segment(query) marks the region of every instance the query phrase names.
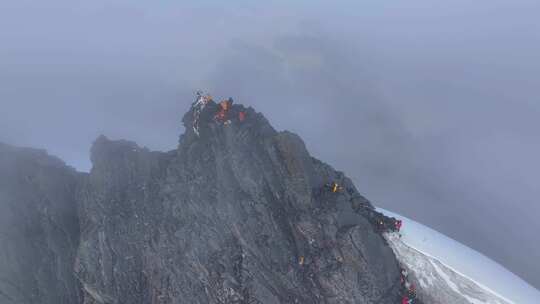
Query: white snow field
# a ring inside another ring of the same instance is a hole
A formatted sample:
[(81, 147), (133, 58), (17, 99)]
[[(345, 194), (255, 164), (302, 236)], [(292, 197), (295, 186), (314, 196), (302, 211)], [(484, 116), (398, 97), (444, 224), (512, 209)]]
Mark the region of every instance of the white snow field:
[(401, 238), (396, 234), (387, 234), (386, 238), (400, 261), (412, 273), (419, 288), (429, 294), (427, 300), (434, 304), (540, 304), (540, 292), (522, 279), (505, 268), (482, 254), (446, 236), (417, 222), (381, 208), (376, 209), (388, 216), (403, 220), (403, 227), (401, 233)]

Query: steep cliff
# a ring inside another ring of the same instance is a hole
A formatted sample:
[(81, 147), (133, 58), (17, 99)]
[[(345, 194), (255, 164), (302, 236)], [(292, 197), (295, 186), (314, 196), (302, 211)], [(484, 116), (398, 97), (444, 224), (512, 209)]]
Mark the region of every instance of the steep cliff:
[[(359, 194), (349, 179), (329, 166), (311, 157), (299, 136), (286, 132), (276, 132), (262, 115), (237, 104), (228, 112), (231, 124), (216, 123), (212, 118), (218, 107), (212, 102), (199, 115), (190, 110), (183, 119), (186, 129), (177, 149), (168, 153), (151, 152), (127, 141), (111, 141), (101, 136), (92, 147), (93, 168), (80, 194), (81, 239), (75, 268), (85, 290), (84, 303), (168, 303), (396, 303), (400, 287), (398, 265), (393, 253), (366, 217), (354, 212), (352, 207), (371, 210), (371, 205)], [(339, 194), (322, 190), (324, 184), (335, 180), (345, 187)], [(246, 113), (246, 119), (241, 122), (237, 115), (242, 111)], [(198, 136), (193, 129), (194, 119), (198, 120)]]
[(31, 149), (22, 149), (0, 144), (0, 304), (68, 304), (79, 303), (82, 295), (78, 282), (73, 273), (74, 256), (78, 245), (78, 224), (75, 198), (77, 185), (82, 176), (66, 166), (62, 161), (48, 155), (43, 151)]

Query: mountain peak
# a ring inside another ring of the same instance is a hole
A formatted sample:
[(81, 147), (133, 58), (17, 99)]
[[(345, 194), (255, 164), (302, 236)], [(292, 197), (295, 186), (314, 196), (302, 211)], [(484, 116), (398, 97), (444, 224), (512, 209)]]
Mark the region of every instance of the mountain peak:
[(132, 142), (121, 140), (113, 141), (101, 135), (91, 148), (93, 168), (90, 174), (79, 177), (76, 202), (80, 226), (79, 245), (71, 254), (75, 257), (75, 273), (82, 290), (83, 304), (136, 303), (348, 303), (395, 303), (400, 291), (398, 262), (380, 234), (375, 218), (384, 219), (358, 191), (345, 175), (311, 156), (300, 136), (287, 132), (277, 132), (263, 115), (250, 108), (227, 101), (219, 103), (199, 97), (182, 119), (186, 129), (176, 150), (167, 153), (150, 151)]
[(199, 96), (191, 106), (189, 110), (183, 117), (182, 121), (186, 130), (185, 136), (191, 138), (194, 136), (204, 138), (210, 136), (222, 136), (219, 132), (228, 129), (238, 130), (244, 128), (244, 129), (254, 127), (260, 131), (264, 131), (263, 135), (267, 135), (275, 133), (275, 131), (263, 114), (256, 112), (253, 108), (234, 103), (232, 98), (217, 103), (209, 96)]

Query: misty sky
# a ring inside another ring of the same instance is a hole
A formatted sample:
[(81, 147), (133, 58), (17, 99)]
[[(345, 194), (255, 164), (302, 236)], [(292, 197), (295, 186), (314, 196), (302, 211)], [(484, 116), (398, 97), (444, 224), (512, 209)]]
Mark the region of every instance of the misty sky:
[(119, 0), (67, 1), (0, 0), (0, 141), (15, 145), (45, 148), (83, 172), (91, 168), (88, 152), (92, 141), (102, 133), (114, 139), (126, 138), (155, 150), (173, 150), (183, 129), (179, 121), (193, 100), (195, 89), (204, 89), (219, 98), (229, 96), (264, 113), (278, 130), (287, 129), (302, 135), (312, 154), (346, 173), (356, 182), (357, 188), (377, 205), (420, 221), (488, 255), (540, 288), (540, 221), (540, 158), (540, 2), (536, 0), (508, 0), (314, 1), (181, 1)]

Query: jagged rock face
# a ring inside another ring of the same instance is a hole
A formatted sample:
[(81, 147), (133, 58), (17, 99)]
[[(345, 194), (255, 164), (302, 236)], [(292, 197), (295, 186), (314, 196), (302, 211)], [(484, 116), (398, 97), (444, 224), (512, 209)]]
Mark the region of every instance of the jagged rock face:
[(80, 303), (81, 295), (79, 284), (73, 273), (74, 256), (78, 245), (78, 225), (75, 196), (79, 175), (72, 169), (65, 166), (63, 162), (47, 155), (44, 151), (29, 149), (22, 149), (0, 144), (0, 304), (67, 304)]
[[(399, 292), (399, 275), (397, 262), (391, 250), (365, 217), (353, 211), (373, 208), (344, 175), (310, 156), (300, 138), (288, 132), (276, 132), (263, 116), (250, 109), (235, 105), (229, 114), (233, 122), (228, 125), (218, 124), (211, 119), (218, 105), (210, 103), (200, 117), (200, 137), (192, 131), (194, 113), (188, 112), (184, 118), (187, 132), (182, 136), (177, 150), (166, 153), (151, 152), (132, 143), (98, 138), (92, 149), (93, 169), (79, 194), (81, 237), (75, 268), (84, 288), (84, 303), (150, 303), (155, 304), (190, 303), (395, 303)], [(336, 180), (347, 189), (342, 193), (321, 192), (322, 184)], [(247, 111), (247, 119), (242, 122), (235, 118), (240, 110)]]

